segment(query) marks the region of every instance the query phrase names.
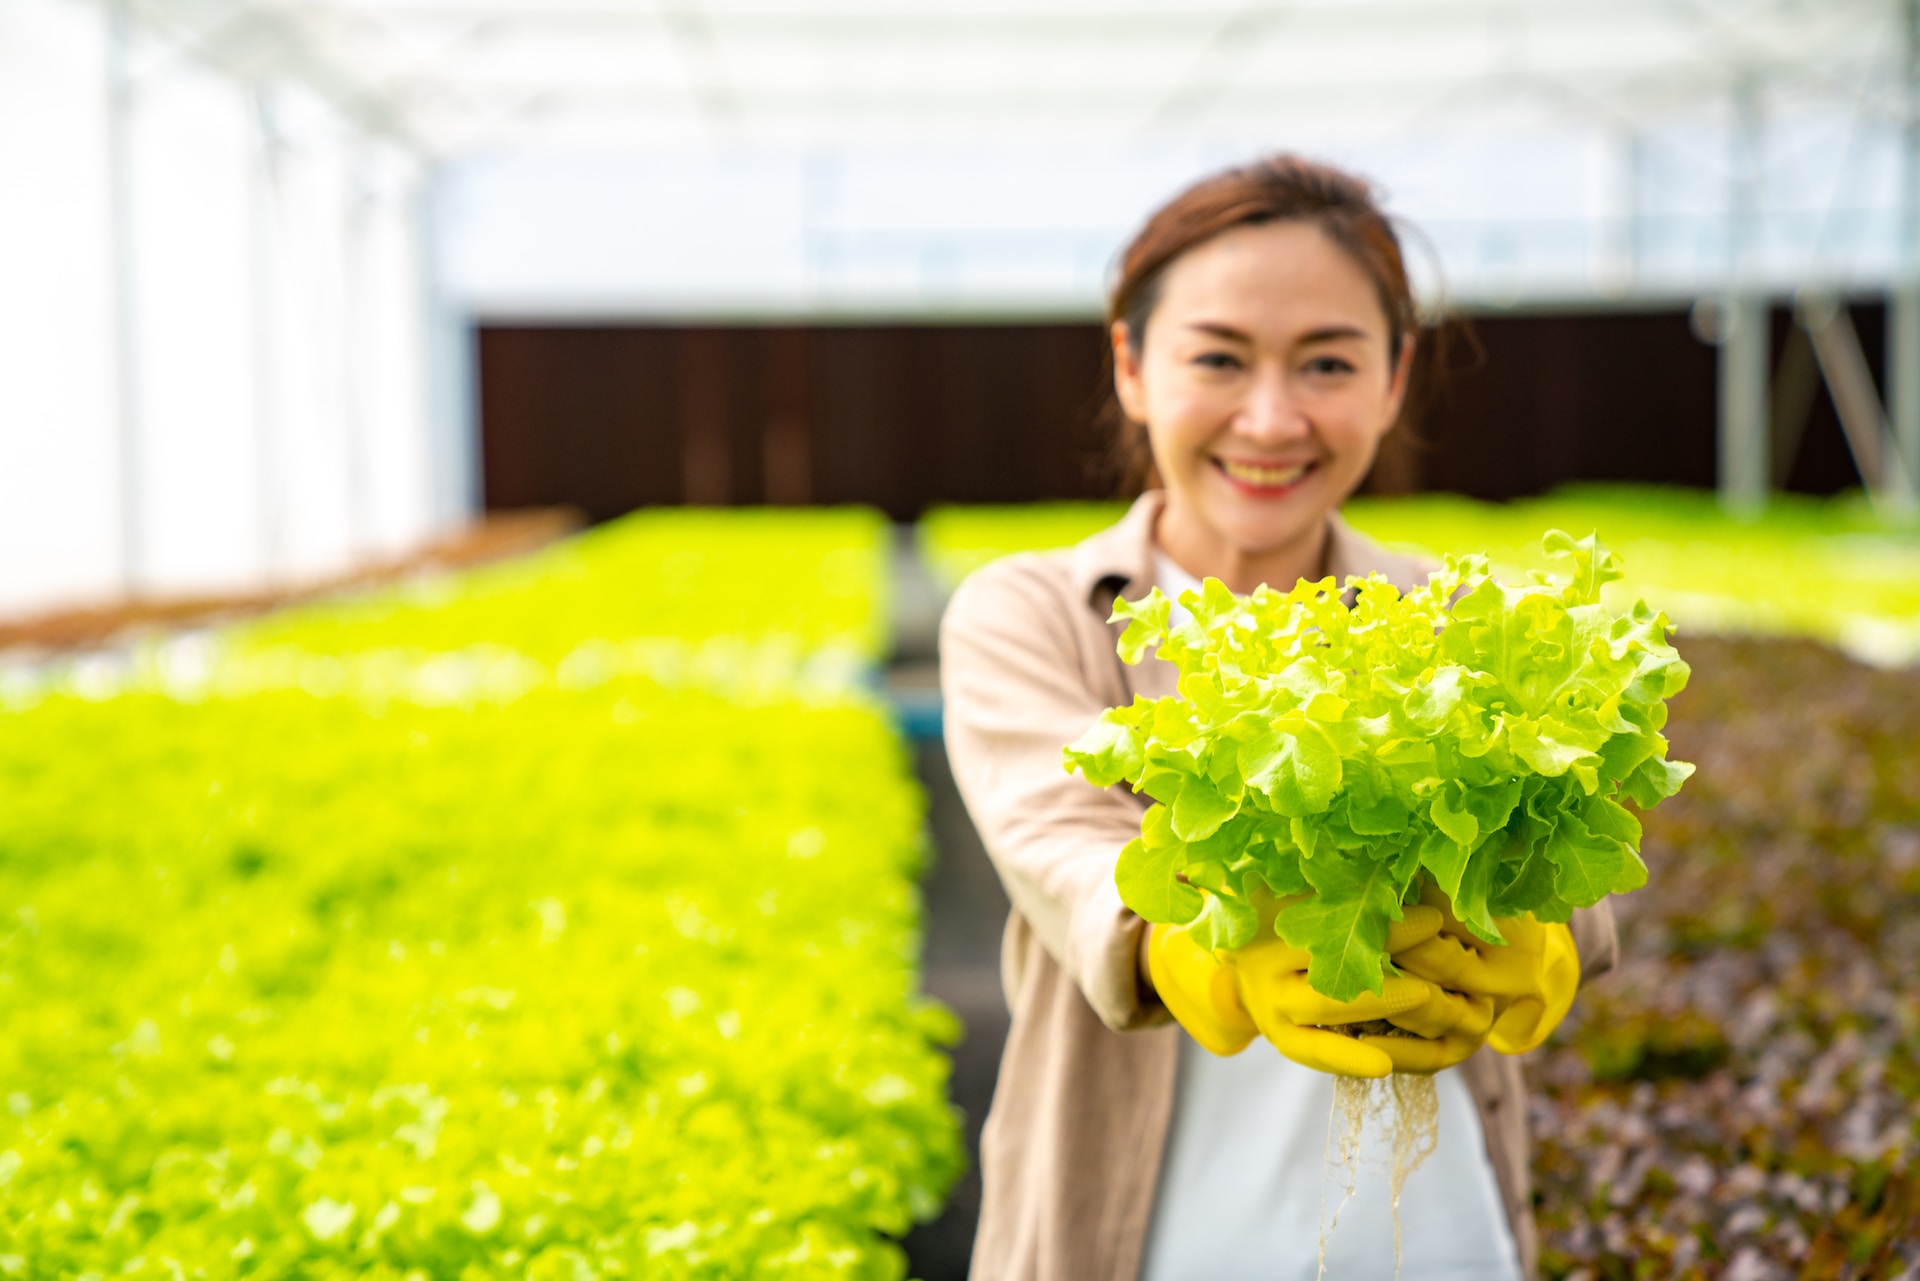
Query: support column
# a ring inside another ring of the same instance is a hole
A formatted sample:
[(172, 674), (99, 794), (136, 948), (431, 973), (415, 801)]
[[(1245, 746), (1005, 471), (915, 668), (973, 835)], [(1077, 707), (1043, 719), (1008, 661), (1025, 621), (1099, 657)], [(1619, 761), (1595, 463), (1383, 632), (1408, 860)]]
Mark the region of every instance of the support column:
[(281, 294), (284, 254), (281, 232), (281, 167), (284, 144), (277, 124), (273, 100), (266, 90), (254, 89), (253, 101), (257, 140), (252, 178), (253, 194), (250, 223), (253, 391), (255, 456), (254, 479), (260, 577), (268, 583), (278, 583), (287, 572), (286, 491), (282, 438), (281, 352), (283, 307)]
[(1901, 465), (1892, 469), (1893, 486), (1887, 497), (1896, 510), (1910, 513), (1920, 508), (1920, 0), (1904, 0), (1904, 101), (1901, 158), (1899, 280), (1889, 299), (1888, 347), (1886, 364), (1892, 452)]
[(1630, 294), (1642, 275), (1643, 235), (1640, 190), (1645, 145), (1639, 132), (1619, 126), (1607, 137), (1605, 144), (1605, 165), (1595, 282), (1603, 293), (1618, 296)]
[(364, 138), (357, 141), (348, 154), (344, 220), (344, 263), (339, 316), (343, 421), (347, 490), (348, 554), (356, 561), (371, 555), (375, 549), (373, 526), (368, 436), (368, 402), (367, 353), (372, 324), (367, 276), (369, 225), (376, 196)]
[(1758, 280), (1762, 170), (1760, 105), (1757, 86), (1749, 79), (1737, 86), (1730, 132), (1730, 178), (1727, 207), (1729, 291), (1718, 310), (1715, 336), (1719, 344), (1718, 387), (1718, 473), (1720, 502), (1731, 511), (1748, 514), (1765, 506), (1770, 489), (1771, 451), (1768, 388), (1770, 369), (1769, 306)]
[(1718, 361), (1718, 414), (1719, 497), (1730, 511), (1745, 513), (1759, 511), (1768, 499), (1771, 464), (1768, 400), (1769, 356), (1769, 310), (1765, 296), (1757, 292), (1738, 292), (1725, 299), (1717, 315)]
[(119, 575), (124, 596), (137, 597), (149, 586), (145, 554), (144, 467), (139, 341), (137, 235), (133, 185), (132, 137), (135, 95), (131, 64), (131, 33), (129, 20), (120, 6), (109, 7), (107, 157), (113, 293), (117, 488), (119, 515)]
[(1891, 299), (1887, 365), (1893, 450), (1904, 465), (1891, 475), (1894, 486), (1888, 497), (1897, 510), (1911, 512), (1920, 506), (1920, 416), (1920, 280), (1909, 279), (1898, 285)]
[(478, 517), (484, 510), (484, 484), (478, 388), (477, 332), (475, 320), (448, 294), (435, 228), (444, 218), (444, 180), (439, 172), (431, 172), (420, 195), (418, 236), (426, 319), (432, 517), (435, 530), (457, 529)]

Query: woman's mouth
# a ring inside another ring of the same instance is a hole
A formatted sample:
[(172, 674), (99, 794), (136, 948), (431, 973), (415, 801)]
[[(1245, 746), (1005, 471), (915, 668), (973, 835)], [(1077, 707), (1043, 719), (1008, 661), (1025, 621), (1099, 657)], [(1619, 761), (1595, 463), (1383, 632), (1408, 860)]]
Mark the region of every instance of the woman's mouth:
[(1311, 472), (1316, 464), (1310, 461), (1285, 465), (1263, 464), (1217, 458), (1211, 460), (1231, 484), (1240, 491), (1257, 497), (1275, 497), (1291, 491)]

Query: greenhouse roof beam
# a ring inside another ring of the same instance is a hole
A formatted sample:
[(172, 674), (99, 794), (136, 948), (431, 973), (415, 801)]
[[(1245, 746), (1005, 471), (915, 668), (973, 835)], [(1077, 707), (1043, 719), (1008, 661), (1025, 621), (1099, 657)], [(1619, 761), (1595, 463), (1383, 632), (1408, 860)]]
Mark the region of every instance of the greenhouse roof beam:
[(637, 126), (644, 141), (741, 142), (766, 131), (820, 145), (911, 130), (927, 112), (957, 133), (983, 139), (1098, 133), (1116, 140), (1178, 129), (1216, 134), (1293, 128), (1295, 111), (1313, 120), (1357, 109), (1364, 128), (1518, 101), (1540, 115), (1632, 122), (1712, 104), (1743, 77), (1796, 92), (1847, 96), (1885, 81), (1886, 110), (1897, 110), (1898, 73), (1887, 60), (1897, 17), (1886, 0), (1848, 0), (1811, 7), (1800, 0), (1620, 0), (1600, 6), (1506, 0), (1350, 0), (1258, 5), (1137, 0), (1113, 3), (815, 3), (787, 7), (754, 0), (646, 5), (618, 0), (270, 0), (127, 0), (129, 10), (163, 27), (201, 37), (202, 55), (245, 76), (298, 78), (380, 126), (442, 151), (510, 136), (525, 141), (591, 112), (610, 136)]
[(758, 0), (643, 3), (638, 0), (567, 0), (558, 4), (533, 0), (261, 0), (279, 7), (315, 7), (407, 16), (486, 16), (552, 22), (610, 17), (650, 21), (691, 14), (716, 22), (749, 21), (779, 36), (825, 28), (906, 29), (920, 33), (931, 27), (974, 27), (1025, 35), (1044, 28), (1070, 29), (1076, 33), (1211, 26), (1232, 18), (1312, 23), (1352, 33), (1377, 23), (1399, 32), (1409, 23), (1431, 27), (1524, 19), (1535, 24), (1607, 25), (1631, 17), (1713, 26), (1732, 32), (1760, 17), (1803, 22), (1811, 16), (1854, 15), (1886, 20), (1885, 0), (1838, 0), (1818, 7), (1803, 0), (1738, 0), (1713, 4), (1687, 0), (1618, 0), (1601, 7), (1523, 0), (1350, 0), (1249, 4), (1242, 0), (1203, 0), (1175, 5), (1163, 0), (1086, 3), (1042, 3), (1037, 0), (901, 4), (867, 2), (779, 4)]
[[(729, 110), (781, 114), (810, 111), (856, 116), (882, 106), (899, 118), (917, 112), (957, 113), (980, 108), (989, 119), (1051, 111), (1058, 120), (1105, 114), (1137, 98), (1137, 87), (1105, 85), (1027, 86), (990, 93), (969, 85), (868, 86), (845, 84), (833, 87), (769, 86), (738, 90), (718, 77), (677, 86), (618, 83), (542, 87), (539, 81), (523, 79), (472, 85), (467, 93), (477, 103), (539, 91), (547, 104), (609, 107), (626, 111), (684, 105), (689, 100), (727, 102)], [(1632, 111), (1610, 98), (1611, 81), (1514, 73), (1467, 85), (1442, 77), (1400, 80), (1412, 101), (1384, 106), (1391, 119), (1404, 110), (1426, 112), (1439, 105), (1454, 112), (1519, 98), (1536, 102), (1549, 114), (1627, 121), (1658, 116), (1660, 109), (1716, 105), (1734, 85), (1730, 82), (1704, 89), (1689, 75), (1635, 77), (1631, 83), (1640, 108)], [(1377, 86), (1348, 79), (1315, 83), (1215, 87), (1208, 92), (1213, 104), (1222, 108), (1295, 108), (1317, 116), (1330, 112), (1355, 112), (1356, 120), (1373, 118), (1365, 109)], [(1866, 72), (1865, 63), (1835, 70), (1836, 82), (1847, 70)], [(1422, 94), (1446, 95), (1444, 101), (1421, 101)]]
[(362, 76), (273, 0), (101, 0), (103, 7), (130, 20), (160, 41), (159, 48), (140, 58), (132, 73), (138, 81), (162, 75), (176, 62), (192, 59), (249, 85), (299, 84), (328, 102), (359, 127), (418, 152), (428, 149), (411, 120)]

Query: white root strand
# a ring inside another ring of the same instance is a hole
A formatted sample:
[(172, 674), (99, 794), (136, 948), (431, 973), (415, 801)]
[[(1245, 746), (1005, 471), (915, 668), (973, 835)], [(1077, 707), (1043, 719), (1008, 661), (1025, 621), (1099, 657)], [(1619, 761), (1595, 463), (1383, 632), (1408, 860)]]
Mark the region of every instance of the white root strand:
[[(1391, 1137), (1388, 1172), (1395, 1245), (1395, 1276), (1397, 1281), (1402, 1261), (1401, 1196), (1407, 1179), (1435, 1152), (1438, 1139), (1438, 1098), (1432, 1075), (1395, 1074), (1376, 1089), (1374, 1080), (1336, 1076), (1324, 1154), (1317, 1278), (1325, 1277), (1326, 1246), (1343, 1209), (1355, 1194), (1361, 1162), (1361, 1144), (1368, 1117), (1374, 1118)], [(1326, 1212), (1326, 1188), (1329, 1178), (1339, 1184), (1342, 1196), (1330, 1219)]]

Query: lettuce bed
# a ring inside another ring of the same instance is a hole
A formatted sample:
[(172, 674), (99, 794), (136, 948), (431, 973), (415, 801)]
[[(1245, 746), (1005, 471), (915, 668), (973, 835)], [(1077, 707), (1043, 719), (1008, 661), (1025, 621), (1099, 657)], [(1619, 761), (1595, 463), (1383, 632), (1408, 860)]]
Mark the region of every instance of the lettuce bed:
[(1583, 992), (1547, 1049), (1529, 1060), (1543, 1274), (1550, 1278), (1666, 1277), (1684, 1281), (1766, 1276), (1864, 1280), (1913, 1276), (1920, 1265), (1920, 755), (1912, 727), (1920, 722), (1920, 670), (1876, 671), (1809, 642), (1683, 637), (1679, 645), (1695, 676), (1672, 706), (1673, 753), (1702, 762), (1686, 789), (1644, 819), (1650, 888), (1619, 900), (1621, 968)]
[(504, 707), (452, 711), (391, 704), (378, 716), (348, 702), (285, 692), (190, 706), (142, 695), (97, 704), (55, 698), (13, 719), (0, 743), (0, 903), (0, 1083), (0, 1273), (51, 1278), (95, 1271), (221, 1276), (396, 1275), (896, 1276), (898, 1255), (878, 1238), (936, 1210), (960, 1158), (937, 1041), (953, 1035), (950, 1017), (913, 1000), (920, 803), (897, 741), (868, 709), (795, 705), (741, 709), (708, 695), (613, 685), (594, 692), (538, 692)]
[(638, 512), (520, 559), (458, 575), (428, 577), (400, 588), (283, 612), (232, 634), (233, 647), (242, 652), (288, 648), (338, 655), (385, 651), (445, 652), (485, 644), (554, 665), (587, 638), (669, 637), (689, 643), (724, 637), (735, 642), (779, 640), (798, 650), (837, 649), (876, 660), (888, 645), (890, 527), (882, 514), (867, 508), (799, 510), (680, 510)]
[(996, 558), (1017, 552), (1069, 546), (1117, 521), (1126, 511), (1125, 503), (1060, 502), (1024, 505), (941, 506), (929, 510), (918, 523), (917, 534), (922, 555), (937, 582), (949, 591), (976, 569)]
[(1385, 542), (1435, 551), (1480, 550), (1508, 572), (1544, 568), (1537, 538), (1549, 526), (1584, 532), (1595, 529), (1627, 566), (1627, 576), (1608, 590), (1611, 604), (1644, 595), (1688, 631), (1728, 635), (1799, 636), (1826, 642), (1863, 661), (1892, 667), (1920, 660), (1920, 526), (1878, 519), (1857, 499), (1819, 500), (1777, 494), (1764, 513), (1748, 521), (1729, 518), (1705, 491), (1581, 486), (1540, 499), (1493, 505), (1440, 495), (1353, 503), (1348, 512), (1355, 525)]
[[(901, 1277), (904, 1256), (888, 1238), (936, 1212), (963, 1159), (940, 1046), (958, 1033), (952, 1016), (915, 996), (922, 802), (902, 746), (875, 707), (844, 691), (752, 681), (747, 698), (723, 690), (726, 664), (780, 626), (825, 643), (874, 631), (875, 584), (804, 615), (823, 570), (742, 606), (722, 578), (690, 585), (670, 611), (597, 612), (595, 602), (649, 572), (644, 559), (558, 586), (511, 566), (442, 586), (457, 624), (416, 601), (383, 615), (362, 604), (266, 624), (277, 646), (413, 654), (326, 694), (252, 681), (236, 696), (218, 668), (189, 700), (138, 687), (95, 699), (42, 691), (0, 720), (0, 1271), (0, 1278), (97, 1276), (530, 1278)], [(685, 625), (711, 678), (666, 684), (586, 662), (620, 627)], [(684, 521), (745, 555), (750, 533), (801, 546), (807, 520), (729, 521)], [(450, 662), (486, 675), (506, 653), (547, 675), (516, 685), (442, 680)], [(511, 649), (430, 655), (492, 628)], [(842, 528), (825, 553), (877, 564)], [(717, 617), (747, 640), (701, 630)]]
[[(1673, 489), (1597, 486), (1566, 489), (1543, 498), (1495, 504), (1444, 495), (1353, 501), (1346, 510), (1351, 523), (1382, 541), (1437, 556), (1450, 552), (1483, 552), (1505, 573), (1547, 568), (1538, 548), (1542, 530), (1561, 527), (1579, 536), (1593, 531), (1622, 557), (1629, 574), (1609, 590), (1608, 602), (1618, 609), (1638, 596), (1652, 601), (1689, 632), (1810, 637), (1877, 665), (1895, 666), (1920, 660), (1920, 528), (1876, 518), (1858, 499), (1817, 500), (1777, 494), (1765, 513), (1749, 521), (1726, 517), (1710, 493)], [(938, 508), (921, 523), (922, 545), (938, 579), (950, 586), (987, 561), (1010, 552), (1068, 545), (1117, 519), (1125, 508), (1112, 504), (1061, 504), (1036, 507)]]

